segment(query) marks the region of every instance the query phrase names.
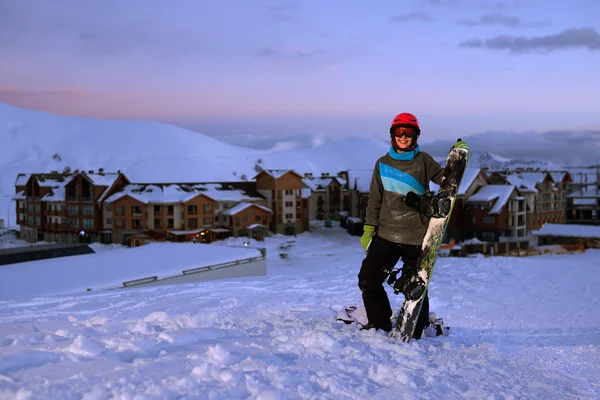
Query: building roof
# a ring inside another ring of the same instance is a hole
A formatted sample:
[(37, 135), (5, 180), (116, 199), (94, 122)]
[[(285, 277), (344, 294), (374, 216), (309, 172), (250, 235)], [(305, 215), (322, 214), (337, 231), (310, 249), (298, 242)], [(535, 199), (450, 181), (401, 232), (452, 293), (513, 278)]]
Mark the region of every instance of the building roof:
[(507, 203), (516, 187), (510, 185), (487, 185), (482, 187), (473, 195), (468, 198), (467, 202), (470, 203), (494, 202), (494, 203), (488, 214), (497, 214), (501, 212), (503, 208)]
[(111, 203), (125, 196), (129, 196), (145, 204), (163, 204), (184, 203), (194, 198), (199, 195), (203, 195), (217, 202), (236, 202), (260, 200), (264, 198), (256, 193), (256, 196), (250, 195), (244, 190), (231, 188), (231, 185), (226, 185), (215, 183), (209, 183), (207, 184), (129, 184), (125, 186), (119, 191), (106, 198), (104, 202)]
[(326, 176), (328, 177), (308, 178), (303, 178), (303, 183), (314, 192), (325, 191), (328, 185), (334, 180), (335, 180), (343, 186), (345, 184), (345, 180), (335, 176)]
[(470, 168), (468, 166), (465, 170), (458, 190), (457, 195), (462, 196), (460, 195), (465, 195), (468, 190), (481, 172), (481, 168)]
[(365, 170), (360, 170), (356, 169), (354, 170), (348, 170), (348, 182), (349, 190), (355, 190), (361, 193), (369, 193), (370, 189), (371, 180), (373, 175), (373, 169)]
[(116, 201), (126, 196), (128, 196), (144, 204), (163, 204), (184, 203), (203, 193), (194, 190), (190, 191), (186, 191), (177, 185), (167, 185), (161, 186), (150, 184), (128, 184), (123, 188), (105, 199), (104, 202), (111, 203)]
[(535, 185), (537, 185), (531, 180), (526, 180), (521, 177), (517, 175), (512, 174), (502, 175), (508, 183), (518, 188), (520, 192), (527, 193), (537, 193), (538, 191)]
[(521, 172), (516, 175), (518, 176), (532, 186), (535, 187), (536, 184), (543, 183), (546, 178), (548, 176), (554, 181), (551, 174), (545, 171), (541, 171), (537, 172)]
[(250, 207), (257, 207), (261, 209), (270, 213), (272, 213), (272, 210), (266, 207), (257, 204), (251, 203), (241, 203), (229, 209), (225, 210), (220, 214), (223, 215), (227, 215), (232, 216), (237, 214), (245, 210)]
[(534, 233), (535, 235), (540, 236), (574, 237), (583, 238), (600, 239), (600, 226), (571, 224), (563, 224), (545, 223), (540, 230)]
[(275, 179), (278, 179), (283, 176), (289, 173), (292, 173), (296, 175), (302, 179), (302, 175), (291, 169), (264, 169), (252, 178), (254, 179), (263, 173), (265, 173), (271, 176)]

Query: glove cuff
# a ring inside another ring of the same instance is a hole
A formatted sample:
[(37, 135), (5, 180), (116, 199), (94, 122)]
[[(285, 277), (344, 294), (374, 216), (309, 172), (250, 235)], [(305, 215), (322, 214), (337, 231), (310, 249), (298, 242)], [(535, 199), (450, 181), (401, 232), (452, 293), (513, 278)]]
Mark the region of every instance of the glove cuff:
[(369, 233), (373, 234), (375, 230), (375, 227), (370, 225), (364, 225), (363, 229), (365, 233)]

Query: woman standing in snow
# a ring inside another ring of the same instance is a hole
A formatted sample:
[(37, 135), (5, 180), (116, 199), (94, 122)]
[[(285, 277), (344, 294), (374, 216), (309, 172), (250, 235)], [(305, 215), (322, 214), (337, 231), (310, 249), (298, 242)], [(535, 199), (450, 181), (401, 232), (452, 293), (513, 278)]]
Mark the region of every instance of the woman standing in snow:
[[(405, 294), (414, 289), (416, 284), (420, 283), (417, 276), (418, 258), (429, 220), (416, 210), (405, 203), (406, 195), (412, 191), (422, 196), (429, 188), (429, 181), (440, 184), (445, 170), (428, 154), (421, 151), (418, 142), (420, 127), (416, 117), (409, 113), (400, 113), (393, 119), (390, 129), (391, 146), (388, 153), (378, 159), (375, 165), (370, 186), (364, 229), (360, 242), (366, 253), (358, 277), (358, 285), (361, 291), (368, 322), (362, 329), (381, 329), (389, 332), (392, 328), (391, 318), (392, 310), (383, 283), (401, 258), (403, 263), (402, 274), (396, 284)], [(428, 323), (429, 309), (429, 300), (427, 294), (424, 298), (420, 315), (415, 329), (414, 338), (419, 339)], [(465, 142), (460, 142), (455, 146), (466, 147)]]

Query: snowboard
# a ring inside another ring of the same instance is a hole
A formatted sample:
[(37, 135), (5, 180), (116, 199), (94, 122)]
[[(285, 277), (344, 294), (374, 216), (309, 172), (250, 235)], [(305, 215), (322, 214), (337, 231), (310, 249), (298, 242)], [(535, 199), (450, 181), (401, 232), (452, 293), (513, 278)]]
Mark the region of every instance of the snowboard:
[[(450, 202), (449, 210), (446, 216), (442, 218), (431, 218), (424, 239), (419, 260), (418, 275), (420, 283), (418, 291), (413, 290), (414, 296), (406, 295), (400, 310), (394, 327), (390, 336), (403, 342), (408, 342), (412, 339), (422, 306), (422, 301), (427, 292), (434, 269), (441, 243), (454, 206), (459, 186), (468, 163), (468, 150), (460, 148), (453, 147), (448, 154), (445, 170), (438, 193), (443, 196), (448, 198)], [(394, 287), (395, 294), (400, 293), (401, 289)]]
[[(355, 303), (339, 310), (336, 320), (348, 324), (355, 324), (362, 328), (368, 323), (366, 312), (364, 305), (358, 306)], [(449, 336), (450, 332), (450, 327), (444, 326), (442, 317), (438, 319), (435, 312), (430, 312), (429, 317), (429, 324), (424, 330), (423, 334), (427, 337), (445, 336)], [(397, 315), (393, 315), (391, 319), (396, 321)]]

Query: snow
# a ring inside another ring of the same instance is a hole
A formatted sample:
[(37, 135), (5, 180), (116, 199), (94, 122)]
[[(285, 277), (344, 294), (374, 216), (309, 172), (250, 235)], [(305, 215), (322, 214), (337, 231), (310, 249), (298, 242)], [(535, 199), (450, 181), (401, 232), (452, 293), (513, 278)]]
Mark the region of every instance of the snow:
[(345, 181), (335, 176), (330, 176), (330, 177), (308, 178), (303, 178), (303, 182), (307, 187), (311, 189), (312, 192), (325, 191), (328, 186), (335, 179), (339, 183), (343, 185)]
[(480, 168), (473, 168), (467, 167), (464, 172), (463, 176), (461, 180), (457, 194), (458, 196), (466, 194), (466, 193), (476, 179), (479, 174), (480, 174), (481, 170)]
[(515, 189), (513, 185), (487, 185), (480, 188), (474, 195), (470, 196), (467, 202), (469, 203), (488, 202), (495, 201), (488, 214), (497, 214), (501, 212), (503, 207), (504, 207)]
[(600, 226), (572, 224), (560, 224), (546, 223), (535, 234), (539, 236), (558, 236), (567, 237), (590, 238), (600, 239)]
[(349, 189), (356, 190), (361, 193), (368, 193), (370, 190), (370, 186), (373, 174), (373, 168), (370, 169), (360, 170), (353, 169), (348, 171)]
[(517, 175), (513, 174), (506, 174), (502, 176), (504, 176), (508, 183), (518, 188), (520, 192), (525, 193), (537, 193), (538, 191), (537, 187), (535, 182), (528, 181)]
[(250, 207), (255, 207), (268, 212), (271, 213), (273, 211), (266, 207), (257, 204), (247, 203), (241, 203), (233, 207), (223, 211), (221, 214), (223, 215), (227, 215), (232, 216), (237, 214), (240, 212), (245, 210)]
[[(213, 399), (251, 398), (256, 399), (486, 398), (592, 399), (600, 397), (600, 315), (597, 302), (599, 250), (573, 255), (547, 255), (524, 258), (439, 258), (430, 287), (431, 307), (451, 330), (451, 335), (400, 343), (379, 331), (360, 331), (357, 327), (334, 321), (338, 311), (344, 306), (362, 303), (356, 277), (364, 254), (357, 240), (336, 225), (291, 237), (278, 235), (259, 244), (267, 246), (268, 275), (188, 284), (53, 296), (40, 296), (0, 302), (0, 398), (89, 399), (103, 398), (160, 399), (202, 398)], [(385, 285), (395, 311), (403, 299)], [(205, 246), (219, 248), (242, 244), (242, 238)], [(288, 259), (279, 259), (277, 249), (287, 245)]]
[(184, 203), (200, 195), (204, 195), (213, 200), (220, 202), (229, 201), (234, 202), (258, 200), (262, 198), (253, 197), (246, 194), (243, 190), (235, 189), (225, 189), (219, 184), (173, 184), (169, 185), (135, 184), (128, 184), (121, 190), (104, 199), (105, 202), (110, 203), (114, 202), (126, 196), (133, 198), (144, 204), (163, 204)]
[[(300, 174), (311, 173), (317, 176), (324, 172), (336, 173), (350, 168), (373, 169), (374, 161), (387, 152), (389, 146), (379, 140), (367, 138), (350, 138), (309, 148), (274, 151), (251, 149), (229, 145), (200, 133), (161, 123), (141, 121), (105, 120), (55, 115), (43, 112), (24, 109), (0, 103), (0, 147), (3, 155), (0, 159), (0, 219), (11, 220), (14, 228), (15, 203), (13, 199), (15, 179), (19, 173), (37, 173), (55, 170), (62, 171), (66, 167), (83, 171), (103, 169), (108, 172), (121, 170), (132, 183), (226, 182), (251, 180), (259, 169), (271, 170), (276, 175), (292, 170)], [(97, 174), (91, 179), (102, 179)], [(360, 157), (348, 156), (360, 153)]]
[(244, 248), (230, 248), (226, 253), (217, 247), (204, 244), (157, 242), (134, 248), (117, 247), (113, 250), (83, 255), (5, 265), (0, 267), (0, 301), (28, 298), (36, 296), (50, 296), (59, 294), (83, 292), (88, 289), (97, 290), (120, 287), (125, 282), (155, 276), (159, 279), (179, 275), (185, 270), (257, 257), (261, 257), (260, 250)]

